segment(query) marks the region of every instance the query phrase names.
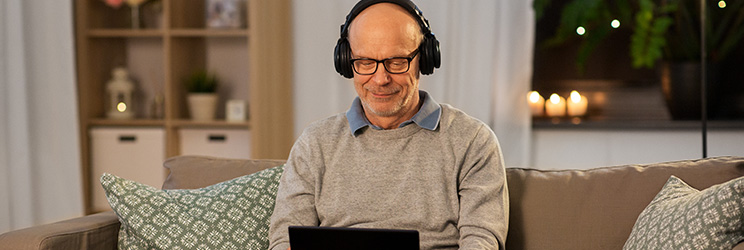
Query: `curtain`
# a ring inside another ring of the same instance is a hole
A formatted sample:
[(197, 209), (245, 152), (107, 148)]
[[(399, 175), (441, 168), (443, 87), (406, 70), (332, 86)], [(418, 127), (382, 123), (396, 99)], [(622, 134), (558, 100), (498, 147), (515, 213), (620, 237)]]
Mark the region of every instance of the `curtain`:
[(72, 7), (72, 0), (48, 1), (2, 0), (0, 4), (0, 233), (16, 229), (83, 215), (79, 141), (75, 86)]
[[(529, 151), (531, 120), (525, 97), (530, 88), (532, 69), (532, 49), (534, 42), (534, 16), (531, 5), (533, 1), (480, 0), (454, 1), (448, 0), (415, 1), (426, 17), (439, 41), (442, 52), (442, 66), (431, 75), (421, 77), (420, 88), (429, 92), (438, 102), (451, 104), (490, 125), (499, 139), (507, 166), (525, 166), (529, 164)], [(339, 35), (339, 27), (356, 1), (340, 0), (326, 0), (310, 1), (294, 0), (294, 9), (295, 97), (295, 133), (296, 137), (310, 122), (347, 110), (355, 94), (351, 80), (346, 80), (336, 73), (333, 64), (333, 50)]]
[(531, 167), (531, 114), (527, 104), (526, 95), (531, 89), (533, 54), (535, 30), (535, 19), (531, 1), (498, 1), (496, 8), (498, 14), (496, 37), (496, 58), (494, 67), (494, 88), (492, 92), (494, 109), (491, 114), (490, 121), (497, 135), (503, 141), (502, 146), (507, 166)]

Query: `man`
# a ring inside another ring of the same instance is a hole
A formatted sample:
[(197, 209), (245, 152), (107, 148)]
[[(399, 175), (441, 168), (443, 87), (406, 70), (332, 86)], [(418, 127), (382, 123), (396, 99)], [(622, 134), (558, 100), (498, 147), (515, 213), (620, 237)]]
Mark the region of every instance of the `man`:
[(358, 95), (349, 111), (315, 122), (307, 128), (293, 146), (279, 188), (269, 234), (271, 249), (288, 249), (287, 227), (293, 225), (312, 226), (411, 229), (419, 231), (421, 249), (503, 249), (508, 225), (508, 194), (501, 152), (495, 135), (485, 124), (446, 104), (438, 104), (427, 92), (419, 90), (420, 73), (430, 74), (439, 64), (438, 43), (429, 29), (427, 21), (413, 3), (407, 0), (387, 1), (362, 0), (355, 6), (343, 26), (336, 52), (337, 71), (347, 77), (352, 77)]

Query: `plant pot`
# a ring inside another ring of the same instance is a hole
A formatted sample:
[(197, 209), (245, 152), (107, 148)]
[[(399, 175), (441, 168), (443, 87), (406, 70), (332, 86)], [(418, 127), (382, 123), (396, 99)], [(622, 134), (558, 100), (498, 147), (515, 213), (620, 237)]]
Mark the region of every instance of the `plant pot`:
[(187, 98), (188, 98), (189, 109), (190, 115), (192, 120), (201, 121), (209, 121), (214, 120), (217, 106), (218, 99), (218, 95), (215, 93), (190, 93)]
[[(662, 88), (667, 107), (673, 120), (697, 120), (701, 119), (702, 104), (701, 97), (701, 64), (698, 62), (663, 62), (660, 66), (660, 77)], [(707, 112), (709, 119), (713, 114), (711, 112), (716, 110), (717, 96), (717, 87), (718, 71), (716, 66), (708, 64), (707, 79), (706, 87), (707, 97)]]

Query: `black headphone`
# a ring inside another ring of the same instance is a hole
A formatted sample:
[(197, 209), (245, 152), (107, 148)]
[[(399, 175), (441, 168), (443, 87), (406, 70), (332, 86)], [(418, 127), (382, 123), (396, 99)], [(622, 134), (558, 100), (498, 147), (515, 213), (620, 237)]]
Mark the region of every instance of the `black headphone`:
[(349, 27), (354, 18), (361, 12), (368, 7), (375, 4), (384, 2), (397, 4), (402, 7), (414, 16), (418, 17), (417, 21), (424, 36), (423, 40), (419, 46), (420, 66), (420, 70), (422, 74), (427, 75), (432, 74), (435, 68), (439, 68), (441, 61), (441, 54), (439, 46), (439, 42), (431, 31), (428, 21), (423, 15), (422, 11), (410, 0), (361, 0), (352, 8), (351, 12), (347, 15), (345, 23), (341, 25), (340, 37), (334, 50), (334, 63), (337, 72), (347, 78), (352, 78), (354, 74), (350, 60), (352, 59), (351, 50), (348, 40)]

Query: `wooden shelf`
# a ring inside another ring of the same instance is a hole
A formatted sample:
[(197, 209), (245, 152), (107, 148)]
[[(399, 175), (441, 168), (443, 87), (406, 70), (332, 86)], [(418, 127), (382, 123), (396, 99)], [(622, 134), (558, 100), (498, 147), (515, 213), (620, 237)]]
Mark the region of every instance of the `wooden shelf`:
[[(76, 63), (81, 150), (82, 175), (86, 214), (92, 212), (91, 190), (97, 186), (92, 177), (90, 128), (99, 127), (124, 128), (160, 128), (164, 131), (165, 158), (180, 155), (183, 143), (178, 135), (186, 129), (250, 130), (250, 158), (281, 159), (287, 157), (294, 141), (292, 114), (292, 76), (286, 72), (292, 72), (291, 7), (291, 0), (245, 0), (243, 20), (244, 28), (224, 29), (205, 27), (205, 0), (160, 0), (147, 11), (159, 10), (147, 18), (158, 17), (159, 22), (145, 23), (144, 27), (158, 27), (154, 28), (131, 29), (129, 10), (111, 8), (100, 0), (76, 0), (75, 8)], [(112, 69), (124, 66), (136, 85), (132, 107), (137, 117), (151, 117), (155, 97), (162, 97), (162, 119), (113, 120), (105, 118), (107, 98), (106, 84), (112, 77)], [(183, 80), (197, 70), (207, 70), (216, 74), (221, 81), (217, 91), (220, 99), (216, 120), (204, 122), (189, 120), (187, 100)], [(229, 122), (224, 120), (224, 102), (230, 100), (246, 100), (251, 121)]]
[(224, 120), (202, 121), (197, 121), (185, 119), (168, 120), (168, 121), (161, 119), (142, 119), (120, 120), (101, 118), (97, 119), (90, 119), (88, 125), (93, 126), (128, 127), (154, 127), (152, 126), (162, 127), (169, 126), (167, 127), (183, 128), (187, 127), (192, 128), (198, 127), (209, 128), (250, 128), (250, 121), (228, 121)]
[(248, 121), (238, 122), (232, 122), (223, 120), (205, 121), (181, 120), (174, 120), (170, 122), (172, 126), (180, 128), (246, 128), (250, 128), (250, 124)]
[(248, 37), (249, 33), (248, 29), (174, 29), (169, 31), (171, 36), (178, 37)]
[[(609, 130), (613, 131), (634, 130), (662, 130), (666, 131), (689, 130), (698, 130), (702, 128), (702, 122), (694, 120), (645, 119), (616, 119), (609, 117), (587, 117), (580, 119), (563, 117), (554, 119), (548, 118), (532, 118), (532, 129), (550, 129), (573, 130)], [(718, 130), (737, 131), (744, 131), (744, 120), (708, 120), (707, 125), (708, 129), (714, 131)]]
[(141, 37), (148, 37), (157, 38), (162, 37), (164, 33), (163, 30), (149, 29), (137, 29), (139, 30), (131, 29), (93, 29), (88, 31), (88, 36), (94, 38), (118, 38)]
[(165, 121), (161, 119), (160, 120), (150, 119), (143, 119), (121, 120), (116, 120), (110, 119), (100, 118), (98, 119), (90, 119), (88, 124), (91, 126), (109, 126), (116, 127), (120, 126), (133, 127), (141, 127), (160, 126), (165, 126)]

